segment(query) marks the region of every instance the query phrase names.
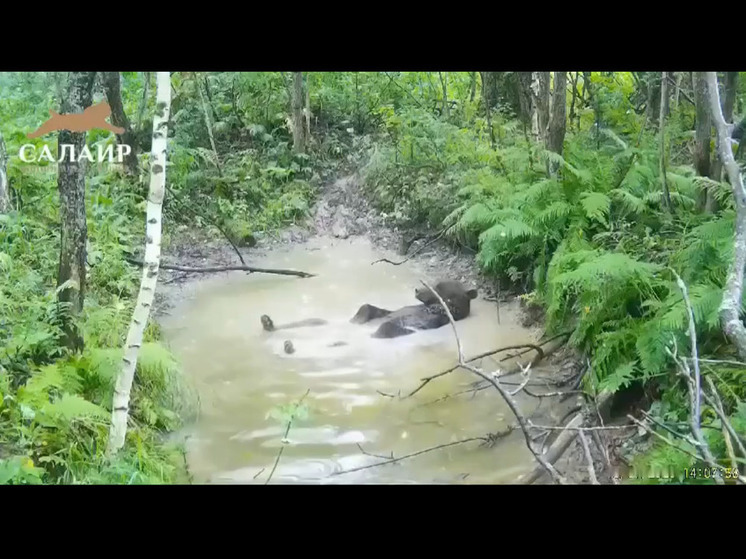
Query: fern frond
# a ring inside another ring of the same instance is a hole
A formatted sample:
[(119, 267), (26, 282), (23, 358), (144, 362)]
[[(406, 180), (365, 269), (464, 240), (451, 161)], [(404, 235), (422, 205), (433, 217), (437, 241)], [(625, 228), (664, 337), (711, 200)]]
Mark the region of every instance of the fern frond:
[(610, 211), (611, 199), (603, 193), (590, 191), (591, 192), (583, 192), (580, 197), (581, 206), (582, 206), (588, 218), (597, 220), (605, 226), (607, 223), (606, 219)]

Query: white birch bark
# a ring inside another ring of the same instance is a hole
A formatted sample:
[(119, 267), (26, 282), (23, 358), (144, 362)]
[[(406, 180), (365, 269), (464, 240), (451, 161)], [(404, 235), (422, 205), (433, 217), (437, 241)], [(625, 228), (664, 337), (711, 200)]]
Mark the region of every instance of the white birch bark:
[(121, 369), (116, 381), (107, 454), (112, 455), (119, 451), (124, 445), (127, 426), (131, 387), (133, 382), (138, 356), (156, 288), (160, 262), (160, 250), (162, 230), (162, 204), (165, 192), (167, 136), (171, 99), (170, 72), (156, 72), (156, 108), (153, 125), (151, 160), (151, 176), (146, 218), (146, 241), (142, 281), (125, 345)]
[(2, 134), (0, 132), (0, 214), (4, 214), (10, 210), (10, 204), (8, 188), (7, 169), (7, 152)]
[(727, 173), (732, 189), (737, 212), (734, 240), (734, 252), (719, 312), (722, 327), (726, 336), (735, 345), (741, 359), (746, 359), (746, 328), (740, 318), (740, 310), (742, 298), (744, 270), (746, 263), (746, 192), (739, 167), (734, 158), (731, 143), (732, 124), (726, 123), (721, 106), (716, 72), (705, 72), (707, 84), (710, 109), (717, 133), (717, 148), (719, 157)]

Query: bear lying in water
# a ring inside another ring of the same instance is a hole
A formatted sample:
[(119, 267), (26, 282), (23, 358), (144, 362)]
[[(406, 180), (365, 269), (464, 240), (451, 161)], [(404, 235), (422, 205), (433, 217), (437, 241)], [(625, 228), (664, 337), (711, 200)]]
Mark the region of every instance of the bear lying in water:
[[(350, 322), (360, 324), (384, 317), (387, 318), (371, 336), (377, 338), (393, 338), (411, 334), (418, 330), (436, 329), (448, 324), (449, 320), (447, 315), (437, 297), (429, 288), (419, 287), (415, 291), (415, 297), (423, 304), (406, 306), (394, 311), (384, 309), (367, 304), (361, 306)], [(477, 297), (477, 289), (467, 290), (459, 281), (439, 281), (434, 287), (435, 292), (441, 297), (448, 307), (455, 321), (465, 319), (470, 313), (470, 301)]]
[[(437, 329), (449, 323), (448, 316), (434, 293), (429, 288), (419, 287), (415, 289), (415, 296), (422, 304), (406, 306), (394, 311), (367, 304), (361, 306), (350, 322), (360, 324), (381, 318), (386, 319), (371, 336), (375, 338), (393, 338), (411, 334), (418, 330)], [(459, 281), (446, 280), (437, 283), (434, 287), (435, 292), (444, 300), (456, 322), (465, 318), (470, 314), (470, 302), (477, 297), (477, 289), (466, 289)], [(268, 315), (262, 315), (261, 320), (264, 329), (268, 331), (326, 324), (323, 319), (309, 319), (276, 326)]]

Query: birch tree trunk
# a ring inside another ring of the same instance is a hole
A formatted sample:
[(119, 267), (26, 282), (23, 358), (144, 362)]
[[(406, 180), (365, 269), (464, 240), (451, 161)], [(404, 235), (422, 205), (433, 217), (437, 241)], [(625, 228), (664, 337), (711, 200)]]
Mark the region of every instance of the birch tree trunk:
[(160, 250), (162, 230), (162, 204), (165, 192), (167, 138), (171, 99), (170, 72), (156, 72), (156, 107), (153, 125), (150, 190), (147, 204), (146, 227), (146, 241), (142, 279), (137, 301), (125, 344), (122, 367), (117, 378), (113, 398), (112, 415), (107, 452), (109, 456), (116, 454), (124, 445), (127, 426), (131, 387), (133, 382), (139, 350), (148, 320), (157, 283), (160, 261)]
[(0, 132), (0, 214), (6, 214), (10, 209), (10, 203), (8, 187), (7, 170), (7, 153), (6, 148), (2, 134)]
[(112, 112), (111, 117), (111, 123), (125, 129), (124, 133), (116, 136), (119, 144), (129, 145), (131, 150), (126, 157), (124, 164), (127, 174), (134, 176), (139, 175), (139, 167), (137, 157), (137, 147), (133, 130), (124, 110), (121, 96), (120, 79), (120, 72), (102, 72), (102, 78), (103, 86)]
[[(86, 132), (72, 132), (68, 130), (60, 130), (58, 137), (58, 182), (60, 201), (60, 254), (57, 283), (58, 287), (58, 301), (69, 306), (72, 315), (77, 315), (83, 310), (86, 282), (86, 259), (87, 227), (85, 203), (85, 182), (86, 158), (79, 157), (86, 140)], [(95, 72), (70, 72), (67, 92), (62, 101), (61, 113), (81, 113), (92, 104), (92, 92)], [(71, 320), (65, 319), (63, 327), (65, 334), (65, 345), (73, 351), (82, 350), (84, 341)], [(74, 159), (66, 150), (65, 145), (72, 145)]]
[(295, 153), (305, 153), (305, 138), (303, 120), (303, 87), (302, 72), (293, 72), (292, 88), (291, 92), (292, 106), (292, 121), (294, 149)]
[(447, 121), (450, 117), (450, 113), (448, 101), (447, 89), (447, 85), (445, 77), (443, 72), (439, 72), (439, 78), (441, 83), (442, 93), (442, 113)]
[(746, 361), (746, 328), (740, 319), (740, 310), (742, 301), (744, 268), (746, 264), (746, 192), (740, 170), (734, 158), (730, 141), (730, 131), (722, 113), (716, 73), (707, 71), (706, 76), (710, 109), (717, 133), (717, 151), (730, 181), (736, 206), (736, 222), (734, 240), (734, 252), (719, 312), (721, 324), (725, 335), (735, 346), (741, 359)]
[[(731, 123), (733, 119), (733, 115), (738, 85), (738, 72), (725, 72), (724, 97), (722, 105), (723, 115), (726, 123)], [(723, 165), (716, 152), (711, 165), (711, 172), (709, 176), (714, 180), (719, 181), (723, 180)], [(706, 213), (715, 213), (718, 209), (718, 204), (712, 192), (708, 190), (705, 208)]]

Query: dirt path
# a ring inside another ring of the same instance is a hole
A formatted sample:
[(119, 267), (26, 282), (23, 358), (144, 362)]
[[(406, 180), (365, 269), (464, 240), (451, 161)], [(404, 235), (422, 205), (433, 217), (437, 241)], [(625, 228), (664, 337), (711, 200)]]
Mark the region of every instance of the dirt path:
[[(344, 239), (353, 236), (366, 236), (376, 248), (402, 253), (402, 238), (411, 238), (412, 232), (393, 229), (381, 214), (371, 207), (361, 192), (359, 177), (353, 174), (329, 183), (322, 191), (306, 222), (289, 228), (277, 236), (260, 238), (256, 247), (239, 249), (247, 264), (267, 253), (295, 243), (302, 243), (316, 234)], [(465, 249), (457, 250), (438, 240), (424, 247), (431, 239), (415, 240), (408, 248), (409, 260), (430, 280), (440, 279), (443, 270), (448, 270), (448, 279), (453, 279), (478, 288), (482, 298), (496, 301), (496, 286), (479, 273), (474, 253)], [(209, 239), (203, 234), (182, 228), (172, 233), (172, 241), (164, 250), (163, 263), (199, 267), (241, 264), (234, 250), (223, 238)], [(207, 274), (175, 272), (162, 269), (154, 313), (156, 318), (182, 298), (186, 284), (206, 279)], [(571, 483), (590, 483), (584, 452), (577, 438), (556, 465)], [(570, 351), (562, 351), (548, 359), (546, 365), (556, 370), (558, 375), (566, 375), (568, 370), (580, 368), (578, 357)], [(527, 311), (523, 325), (541, 329), (541, 316)], [(605, 458), (594, 443), (590, 445), (597, 465), (605, 464)], [(611, 468), (605, 468), (606, 472), (597, 472), (601, 483), (611, 483)], [(620, 441), (606, 438), (606, 446), (615, 447)], [(374, 266), (392, 266), (386, 262), (378, 262)], [(504, 302), (511, 296), (502, 294)], [(408, 258), (402, 254), (399, 261)]]

